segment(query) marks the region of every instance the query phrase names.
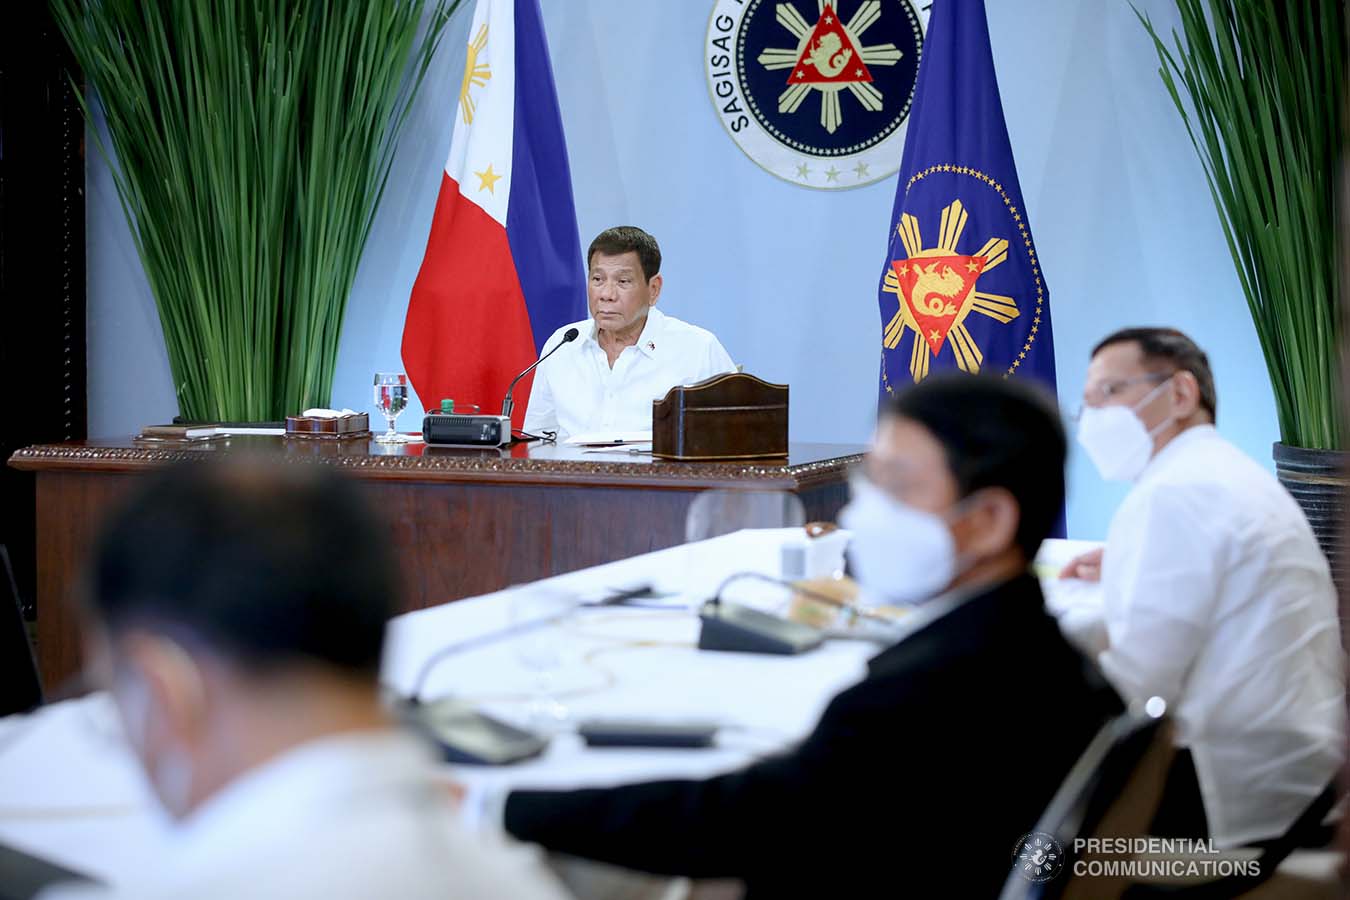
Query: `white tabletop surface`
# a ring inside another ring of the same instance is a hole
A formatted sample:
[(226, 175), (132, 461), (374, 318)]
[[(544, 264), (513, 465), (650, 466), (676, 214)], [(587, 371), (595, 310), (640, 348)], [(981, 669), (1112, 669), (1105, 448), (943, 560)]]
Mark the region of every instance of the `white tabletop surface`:
[[(559, 656), (551, 675), (554, 692), (572, 721), (592, 716), (714, 720), (723, 726), (715, 747), (702, 750), (587, 749), (576, 736), (562, 733), (539, 759), (499, 768), (461, 766), (446, 774), (473, 786), (591, 786), (662, 777), (700, 777), (731, 769), (804, 737), (832, 695), (862, 677), (876, 643), (837, 638), (806, 654), (790, 657), (698, 651), (697, 608), (731, 572), (748, 571), (777, 574), (784, 530), (739, 532), (401, 616), (390, 624), (383, 678), (400, 695), (409, 693), (426, 659), (448, 644), (493, 634), (517, 624), (530, 596), (568, 596), (582, 603), (637, 584), (650, 584), (661, 596), (635, 601), (655, 608), (580, 608), (557, 623), (517, 637), (484, 644), (446, 658), (427, 678), (424, 697), (455, 695), (507, 720), (525, 721), (537, 674), (525, 664), (521, 643), (548, 644)], [(97, 694), (44, 708), (33, 715), (0, 719), (0, 840), (116, 883), (162, 851), (170, 831), (125, 743), (107, 697)], [(774, 588), (740, 581), (728, 593), (734, 599), (755, 602), (774, 600)], [(1068, 558), (1078, 543), (1049, 544), (1042, 556), (1048, 560)]]

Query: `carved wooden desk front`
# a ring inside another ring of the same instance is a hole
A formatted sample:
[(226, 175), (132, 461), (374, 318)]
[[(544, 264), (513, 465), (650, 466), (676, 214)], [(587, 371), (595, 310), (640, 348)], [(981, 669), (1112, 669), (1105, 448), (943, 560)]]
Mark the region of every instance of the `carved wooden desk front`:
[(30, 447), (15, 452), (8, 464), (35, 473), (37, 481), (38, 661), (49, 690), (77, 670), (80, 658), (78, 636), (69, 603), (103, 515), (140, 473), (170, 463), (243, 450), (265, 453), (279, 464), (313, 463), (337, 466), (367, 484), (372, 502), (386, 520), (403, 572), (406, 610), (417, 609), (682, 543), (686, 510), (698, 492), (711, 489), (785, 490), (799, 495), (809, 519), (832, 519), (847, 499), (847, 467), (858, 460), (862, 446), (793, 444), (787, 461), (729, 463), (669, 462), (627, 453), (582, 453), (578, 448), (519, 445), (510, 449), (464, 450), (408, 445), (388, 447), (368, 441), (308, 441), (263, 437), (238, 437), (193, 445), (147, 445), (124, 441), (93, 441)]

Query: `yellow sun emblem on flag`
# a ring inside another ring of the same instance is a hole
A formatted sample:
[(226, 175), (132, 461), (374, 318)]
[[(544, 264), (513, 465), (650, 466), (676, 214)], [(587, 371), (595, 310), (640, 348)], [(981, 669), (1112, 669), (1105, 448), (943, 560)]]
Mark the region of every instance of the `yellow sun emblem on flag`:
[(884, 290), (898, 295), (898, 308), (883, 331), (883, 346), (895, 350), (907, 329), (914, 332), (909, 369), (916, 384), (927, 376), (930, 362), (949, 340), (958, 368), (969, 373), (979, 372), (984, 356), (964, 323), (972, 311), (1006, 324), (1020, 315), (1014, 298), (975, 290), (980, 276), (1007, 260), (1008, 240), (992, 237), (973, 255), (961, 255), (956, 249), (969, 217), (958, 198), (942, 210), (936, 246), (924, 249), (918, 219), (906, 212), (896, 229), (908, 257), (893, 261), (885, 276)]
[(483, 23), (474, 38), (468, 45), (464, 75), (459, 96), (462, 118), (465, 125), (472, 125), (476, 104), (470, 92), (471, 86), (484, 87), (491, 78), (491, 69), (487, 63), (479, 64), (478, 58), (487, 45), (488, 35), (488, 25)]
[(793, 114), (813, 91), (821, 94), (820, 123), (832, 135), (844, 121), (840, 95), (845, 89), (856, 98), (865, 110), (875, 112), (883, 110), (883, 95), (874, 85), (868, 65), (895, 66), (903, 55), (893, 42), (863, 47), (862, 36), (882, 15), (880, 0), (864, 0), (847, 24), (836, 15), (834, 2), (821, 0), (819, 17), (814, 27), (790, 3), (779, 3), (775, 8), (776, 20), (799, 41), (795, 48), (766, 48), (756, 60), (768, 70), (790, 69), (786, 89), (778, 96), (778, 112)]

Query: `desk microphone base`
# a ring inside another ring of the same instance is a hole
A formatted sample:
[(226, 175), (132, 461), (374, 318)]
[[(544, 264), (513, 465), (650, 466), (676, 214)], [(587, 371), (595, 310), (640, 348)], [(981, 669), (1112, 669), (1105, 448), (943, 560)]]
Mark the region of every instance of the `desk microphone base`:
[(732, 603), (710, 601), (700, 610), (701, 628), (698, 648), (706, 650), (792, 655), (813, 649), (823, 643), (824, 633), (815, 628), (761, 612), (750, 607)]
[(400, 707), (400, 715), (406, 724), (431, 739), (440, 749), (445, 760), (449, 762), (474, 765), (505, 765), (538, 756), (548, 747), (548, 739), (476, 711), (470, 706), (452, 697), (428, 702), (407, 701)]

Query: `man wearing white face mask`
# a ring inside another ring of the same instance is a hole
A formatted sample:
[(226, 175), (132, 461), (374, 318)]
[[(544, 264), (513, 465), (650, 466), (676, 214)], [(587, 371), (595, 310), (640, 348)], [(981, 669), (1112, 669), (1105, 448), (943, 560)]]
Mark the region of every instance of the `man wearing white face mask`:
[(924, 602), (908, 635), (873, 658), (862, 681), (834, 697), (809, 736), (789, 751), (705, 781), (671, 780), (579, 791), (513, 791), (505, 799), (502, 820), (510, 833), (554, 850), (666, 875), (743, 879), (749, 897), (993, 897), (1008, 874), (1010, 849), (1031, 827), (1100, 724), (1121, 709), (1120, 700), (1091, 663), (1069, 646), (1048, 614), (1028, 563), (1055, 523), (1064, 497), (1065, 438), (1053, 405), (1027, 385), (986, 376), (933, 376), (887, 404), (859, 488), (842, 519), (854, 530), (854, 561), (873, 596)]
[(1156, 832), (1210, 837), (1224, 846), (1279, 837), (1330, 783), (1345, 748), (1345, 676), (1334, 590), (1327, 563), (1302, 512), (1276, 479), (1217, 433), (1215, 384), (1205, 354), (1186, 336), (1170, 329), (1140, 328), (1114, 333), (1093, 349), (1077, 438), (1104, 478), (1135, 483), (1112, 520), (1104, 549), (1072, 560), (1062, 575), (1101, 582), (1107, 647), (1099, 656), (1101, 668), (1128, 700), (1161, 695), (1176, 716), (1179, 748)]
[(554, 900), (564, 895), (531, 852), (486, 845), (457, 827), (458, 812), (443, 788), (436, 754), (396, 727), (380, 703), (378, 677), (385, 622), (395, 610), (396, 571), (380, 525), (351, 485), (324, 467), (242, 462), (193, 463), (145, 478), (129, 505), (110, 520), (95, 555), (87, 608), (89, 675), (111, 693), (133, 749), (165, 811), (177, 822), (165, 857), (113, 888), (57, 888), (53, 898), (229, 898), (522, 898)]

